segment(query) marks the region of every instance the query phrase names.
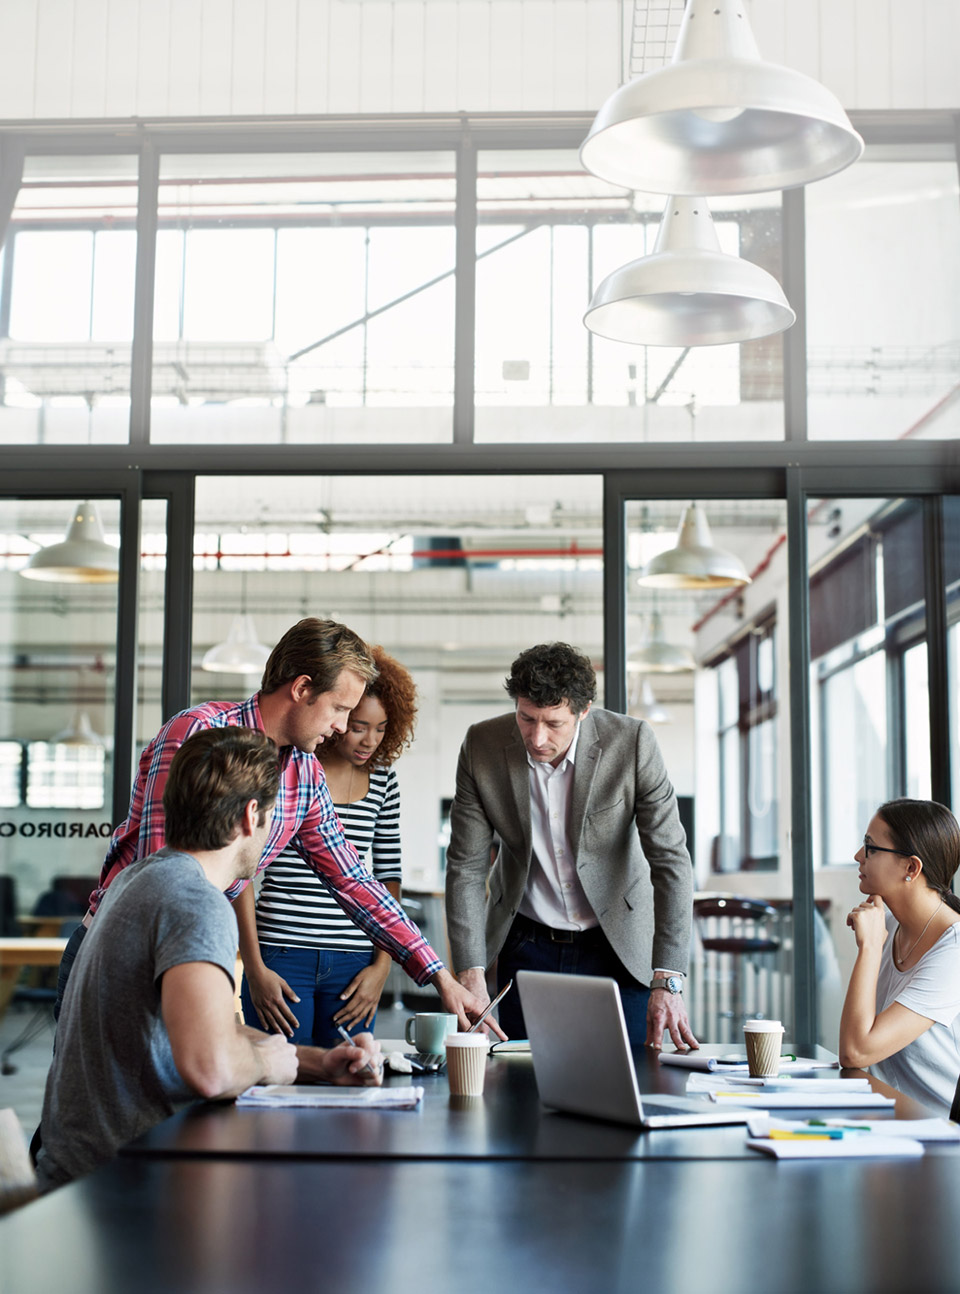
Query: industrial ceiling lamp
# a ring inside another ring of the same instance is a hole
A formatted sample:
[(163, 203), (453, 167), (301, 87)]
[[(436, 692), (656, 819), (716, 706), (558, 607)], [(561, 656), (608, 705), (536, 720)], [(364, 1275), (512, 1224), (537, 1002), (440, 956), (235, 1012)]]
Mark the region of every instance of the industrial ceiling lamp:
[(741, 0), (688, 0), (671, 64), (635, 78), (611, 95), (601, 108), (580, 151), (581, 164), (596, 177), (627, 188), (663, 194), (746, 194), (793, 187), (832, 175), (858, 160), (865, 147), (836, 97), (819, 83), (799, 71), (762, 61)]
[(665, 639), (661, 615), (657, 610), (650, 614), (647, 635), (641, 647), (629, 653), (626, 664), (627, 671), (637, 673), (668, 673), (692, 670), (697, 666), (692, 652), (687, 648), (669, 643)]
[(84, 710), (78, 710), (71, 722), (67, 727), (53, 737), (53, 743), (72, 747), (104, 748), (104, 739), (93, 730), (88, 713)]
[(641, 682), (639, 699), (632, 712), (636, 717), (644, 719), (649, 722), (658, 724), (672, 722), (672, 717), (670, 713), (656, 698), (650, 681), (645, 678)]
[(656, 556), (645, 565), (638, 581), (640, 586), (695, 589), (712, 589), (747, 585), (752, 582), (743, 564), (736, 555), (713, 546), (710, 530), (705, 513), (693, 502), (684, 512), (680, 522), (676, 547)]
[(271, 650), (259, 642), (251, 615), (244, 612), (234, 615), (226, 641), (208, 649), (202, 659), (201, 666), (205, 671), (244, 674), (261, 674)]
[(70, 583), (117, 583), (119, 571), (119, 549), (105, 541), (102, 524), (95, 504), (86, 501), (76, 507), (65, 539), (33, 553), (24, 567), (18, 572), (25, 578), (43, 581)]
[(598, 285), (583, 321), (588, 330), (612, 340), (637, 344), (682, 347), (739, 343), (785, 331), (797, 318), (776, 279), (762, 267), (722, 251), (707, 204), (703, 198), (678, 197), (667, 202), (653, 253), (615, 270)]

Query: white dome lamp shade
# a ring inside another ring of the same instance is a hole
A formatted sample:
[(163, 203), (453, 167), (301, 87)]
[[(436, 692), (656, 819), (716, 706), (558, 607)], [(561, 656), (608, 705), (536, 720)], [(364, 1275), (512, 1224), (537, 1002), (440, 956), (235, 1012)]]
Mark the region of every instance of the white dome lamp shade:
[(41, 581), (72, 583), (117, 583), (119, 573), (119, 549), (105, 541), (102, 524), (95, 504), (85, 501), (77, 506), (64, 540), (34, 552), (19, 573), (26, 578)]
[(672, 717), (670, 713), (656, 698), (649, 680), (644, 678), (641, 685), (640, 700), (636, 710), (637, 717), (644, 719), (651, 723), (659, 724), (672, 722)]
[(102, 738), (94, 731), (87, 710), (78, 710), (69, 725), (52, 738), (52, 743), (73, 747), (103, 748), (105, 743)]
[(751, 583), (751, 579), (740, 559), (733, 553), (714, 547), (706, 515), (695, 503), (685, 509), (680, 523), (676, 547), (656, 556), (647, 563), (638, 579), (639, 584), (644, 587), (683, 589), (715, 589), (743, 586)]
[(262, 674), (271, 650), (259, 642), (252, 618), (248, 613), (238, 613), (233, 618), (226, 640), (208, 650), (202, 658), (201, 666), (205, 671), (240, 674)]
[(583, 321), (588, 330), (612, 340), (643, 345), (685, 347), (739, 343), (781, 332), (792, 326), (796, 317), (776, 279), (760, 266), (721, 251), (712, 218), (704, 198), (679, 197), (668, 201), (652, 254), (624, 265), (606, 277), (597, 287)]
[(599, 178), (630, 189), (675, 195), (744, 194), (791, 188), (829, 176), (857, 161), (865, 148), (836, 96), (812, 78), (791, 68), (763, 62), (741, 0), (688, 0), (671, 63), (628, 82), (605, 100), (579, 152), (583, 167)]
[(665, 639), (661, 614), (655, 611), (650, 614), (648, 635), (641, 647), (629, 653), (626, 663), (627, 671), (633, 673), (671, 673), (696, 669), (696, 661), (692, 652), (685, 647), (669, 643)]

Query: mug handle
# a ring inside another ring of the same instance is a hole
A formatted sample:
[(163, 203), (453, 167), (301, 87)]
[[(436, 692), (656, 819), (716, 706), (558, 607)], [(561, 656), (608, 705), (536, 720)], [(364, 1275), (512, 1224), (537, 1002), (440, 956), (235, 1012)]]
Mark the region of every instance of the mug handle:
[(415, 1017), (409, 1017), (405, 1024), (405, 1040), (408, 1045), (414, 1046), (416, 1045), (414, 1040), (411, 1036), (411, 1026), (415, 1027), (416, 1021)]

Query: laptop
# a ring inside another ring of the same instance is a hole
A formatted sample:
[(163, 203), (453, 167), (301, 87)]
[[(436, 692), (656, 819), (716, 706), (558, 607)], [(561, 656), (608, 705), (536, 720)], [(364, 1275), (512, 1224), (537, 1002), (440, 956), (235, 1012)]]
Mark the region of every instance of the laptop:
[(719, 1106), (709, 1100), (659, 1095), (641, 1098), (617, 982), (607, 978), (520, 970), (516, 978), (531, 1048), (533, 1065), (541, 1100), (545, 1105), (561, 1111), (612, 1121), (647, 1129), (745, 1123), (754, 1111)]

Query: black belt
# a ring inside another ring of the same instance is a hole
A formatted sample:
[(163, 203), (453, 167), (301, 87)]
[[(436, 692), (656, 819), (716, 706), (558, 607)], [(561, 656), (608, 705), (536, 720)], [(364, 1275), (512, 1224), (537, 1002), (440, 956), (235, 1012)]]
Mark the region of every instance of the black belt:
[(554, 928), (517, 913), (513, 922), (514, 928), (535, 938), (548, 942), (564, 944), (592, 943), (606, 941), (600, 925), (584, 930), (571, 930)]

